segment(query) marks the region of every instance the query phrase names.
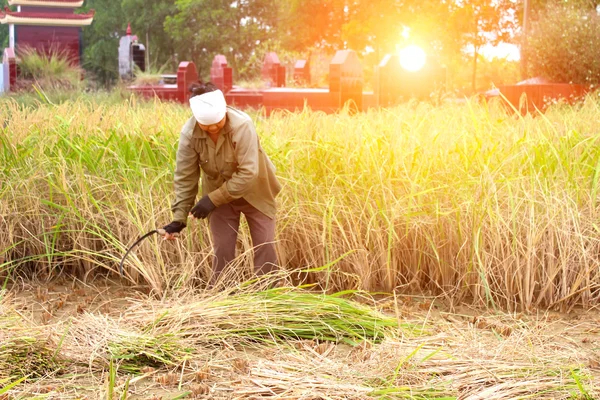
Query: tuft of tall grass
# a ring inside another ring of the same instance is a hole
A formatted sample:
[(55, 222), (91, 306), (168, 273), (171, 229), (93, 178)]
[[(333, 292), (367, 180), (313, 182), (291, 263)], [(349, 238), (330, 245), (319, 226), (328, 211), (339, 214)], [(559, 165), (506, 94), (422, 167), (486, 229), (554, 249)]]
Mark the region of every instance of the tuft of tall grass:
[(160, 84), (163, 79), (163, 75), (165, 72), (167, 66), (166, 64), (157, 69), (149, 69), (145, 71), (141, 71), (137, 65), (135, 67), (133, 85), (139, 86), (150, 85), (156, 85)]
[[(264, 148), (276, 165), (284, 188), (279, 198), (278, 253), (283, 267), (294, 274), (298, 282), (315, 283), (328, 292), (350, 289), (416, 292), (443, 296), (451, 302), (465, 301), (513, 310), (552, 307), (594, 306), (600, 299), (598, 193), (600, 162), (599, 139), (594, 122), (600, 114), (598, 99), (591, 97), (577, 107), (557, 106), (544, 115), (521, 117), (509, 115), (500, 107), (478, 103), (432, 105), (414, 103), (352, 115), (344, 111), (332, 116), (317, 112), (253, 114)], [(116, 106), (91, 99), (27, 108), (9, 100), (0, 107), (0, 181), (0, 264), (3, 270), (26, 275), (51, 276), (66, 272), (88, 277), (114, 270), (126, 248), (141, 234), (169, 222), (173, 172), (179, 129), (190, 114), (186, 106), (129, 99)], [(156, 238), (144, 242), (126, 263), (128, 280), (149, 283), (158, 294), (175, 287), (194, 287), (206, 280), (210, 265), (210, 240), (205, 222), (191, 222), (180, 241), (168, 244)], [(243, 224), (239, 245), (243, 259), (236, 266), (244, 278), (251, 275), (250, 239)]]
[(46, 89), (55, 89), (66, 90), (76, 88), (80, 86), (83, 71), (72, 60), (67, 50), (56, 47), (52, 47), (43, 51), (34, 48), (25, 48), (20, 50), (19, 55), (19, 68), (22, 80), (31, 80), (39, 87)]

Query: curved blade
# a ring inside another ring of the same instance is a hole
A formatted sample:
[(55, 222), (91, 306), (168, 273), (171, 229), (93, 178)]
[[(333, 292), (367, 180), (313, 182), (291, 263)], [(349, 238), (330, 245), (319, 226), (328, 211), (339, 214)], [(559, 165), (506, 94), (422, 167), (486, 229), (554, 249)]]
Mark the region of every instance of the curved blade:
[(119, 271), (121, 276), (123, 276), (124, 275), (123, 270), (123, 265), (125, 260), (134, 247), (135, 247), (145, 239), (148, 237), (152, 236), (153, 234), (158, 233), (158, 230), (153, 230), (138, 238), (136, 241), (127, 251), (121, 260), (120, 264), (119, 265)]

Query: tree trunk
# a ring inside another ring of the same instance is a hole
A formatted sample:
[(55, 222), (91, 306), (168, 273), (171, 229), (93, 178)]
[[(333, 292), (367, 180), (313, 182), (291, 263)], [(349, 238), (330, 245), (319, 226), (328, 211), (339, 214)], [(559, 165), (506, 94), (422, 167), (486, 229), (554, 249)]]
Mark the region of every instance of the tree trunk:
[(146, 33), (146, 71), (150, 72), (150, 67), (151, 69), (150, 62), (150, 51), (149, 34), (149, 30), (147, 30)]
[(476, 93), (477, 88), (476, 88), (477, 68), (478, 51), (479, 47), (478, 46), (474, 46), (473, 62), (472, 79), (472, 88), (473, 94)]
[(528, 58), (527, 40), (528, 30), (529, 8), (529, 4), (528, 0), (524, 0), (524, 10), (522, 30), (522, 39), (520, 51), (521, 62), (520, 67), (521, 65), (521, 79), (523, 80), (527, 79), (528, 71)]

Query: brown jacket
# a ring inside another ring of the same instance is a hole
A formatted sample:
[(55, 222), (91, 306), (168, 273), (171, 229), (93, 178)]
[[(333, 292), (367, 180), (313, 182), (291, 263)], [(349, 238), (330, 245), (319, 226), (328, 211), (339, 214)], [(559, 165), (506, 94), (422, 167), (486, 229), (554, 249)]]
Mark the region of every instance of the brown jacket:
[(216, 144), (211, 140), (207, 133), (200, 129), (193, 117), (184, 125), (181, 134), (176, 159), (176, 168), (174, 178), (174, 184), (176, 199), (172, 206), (175, 221), (186, 223), (189, 211), (195, 203), (200, 175), (202, 179), (202, 195), (208, 195), (216, 207), (242, 197), (257, 209), (269, 217), (274, 219), (276, 212), (275, 196), (281, 191), (281, 186), (275, 175), (275, 167), (261, 147), (253, 122), (247, 114), (227, 106), (227, 121), (220, 133)]

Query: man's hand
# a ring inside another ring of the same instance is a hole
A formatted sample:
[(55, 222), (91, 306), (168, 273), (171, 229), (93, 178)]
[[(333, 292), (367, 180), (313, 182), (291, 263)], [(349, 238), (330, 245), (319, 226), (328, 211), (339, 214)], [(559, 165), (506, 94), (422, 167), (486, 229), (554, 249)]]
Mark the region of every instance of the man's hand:
[(209, 214), (211, 212), (216, 208), (208, 196), (207, 195), (202, 197), (198, 203), (190, 210), (190, 215), (197, 219), (202, 219), (206, 218)]
[(174, 221), (160, 229), (157, 230), (159, 234), (163, 236), (167, 240), (173, 240), (180, 236), (180, 232), (186, 227), (186, 223)]

